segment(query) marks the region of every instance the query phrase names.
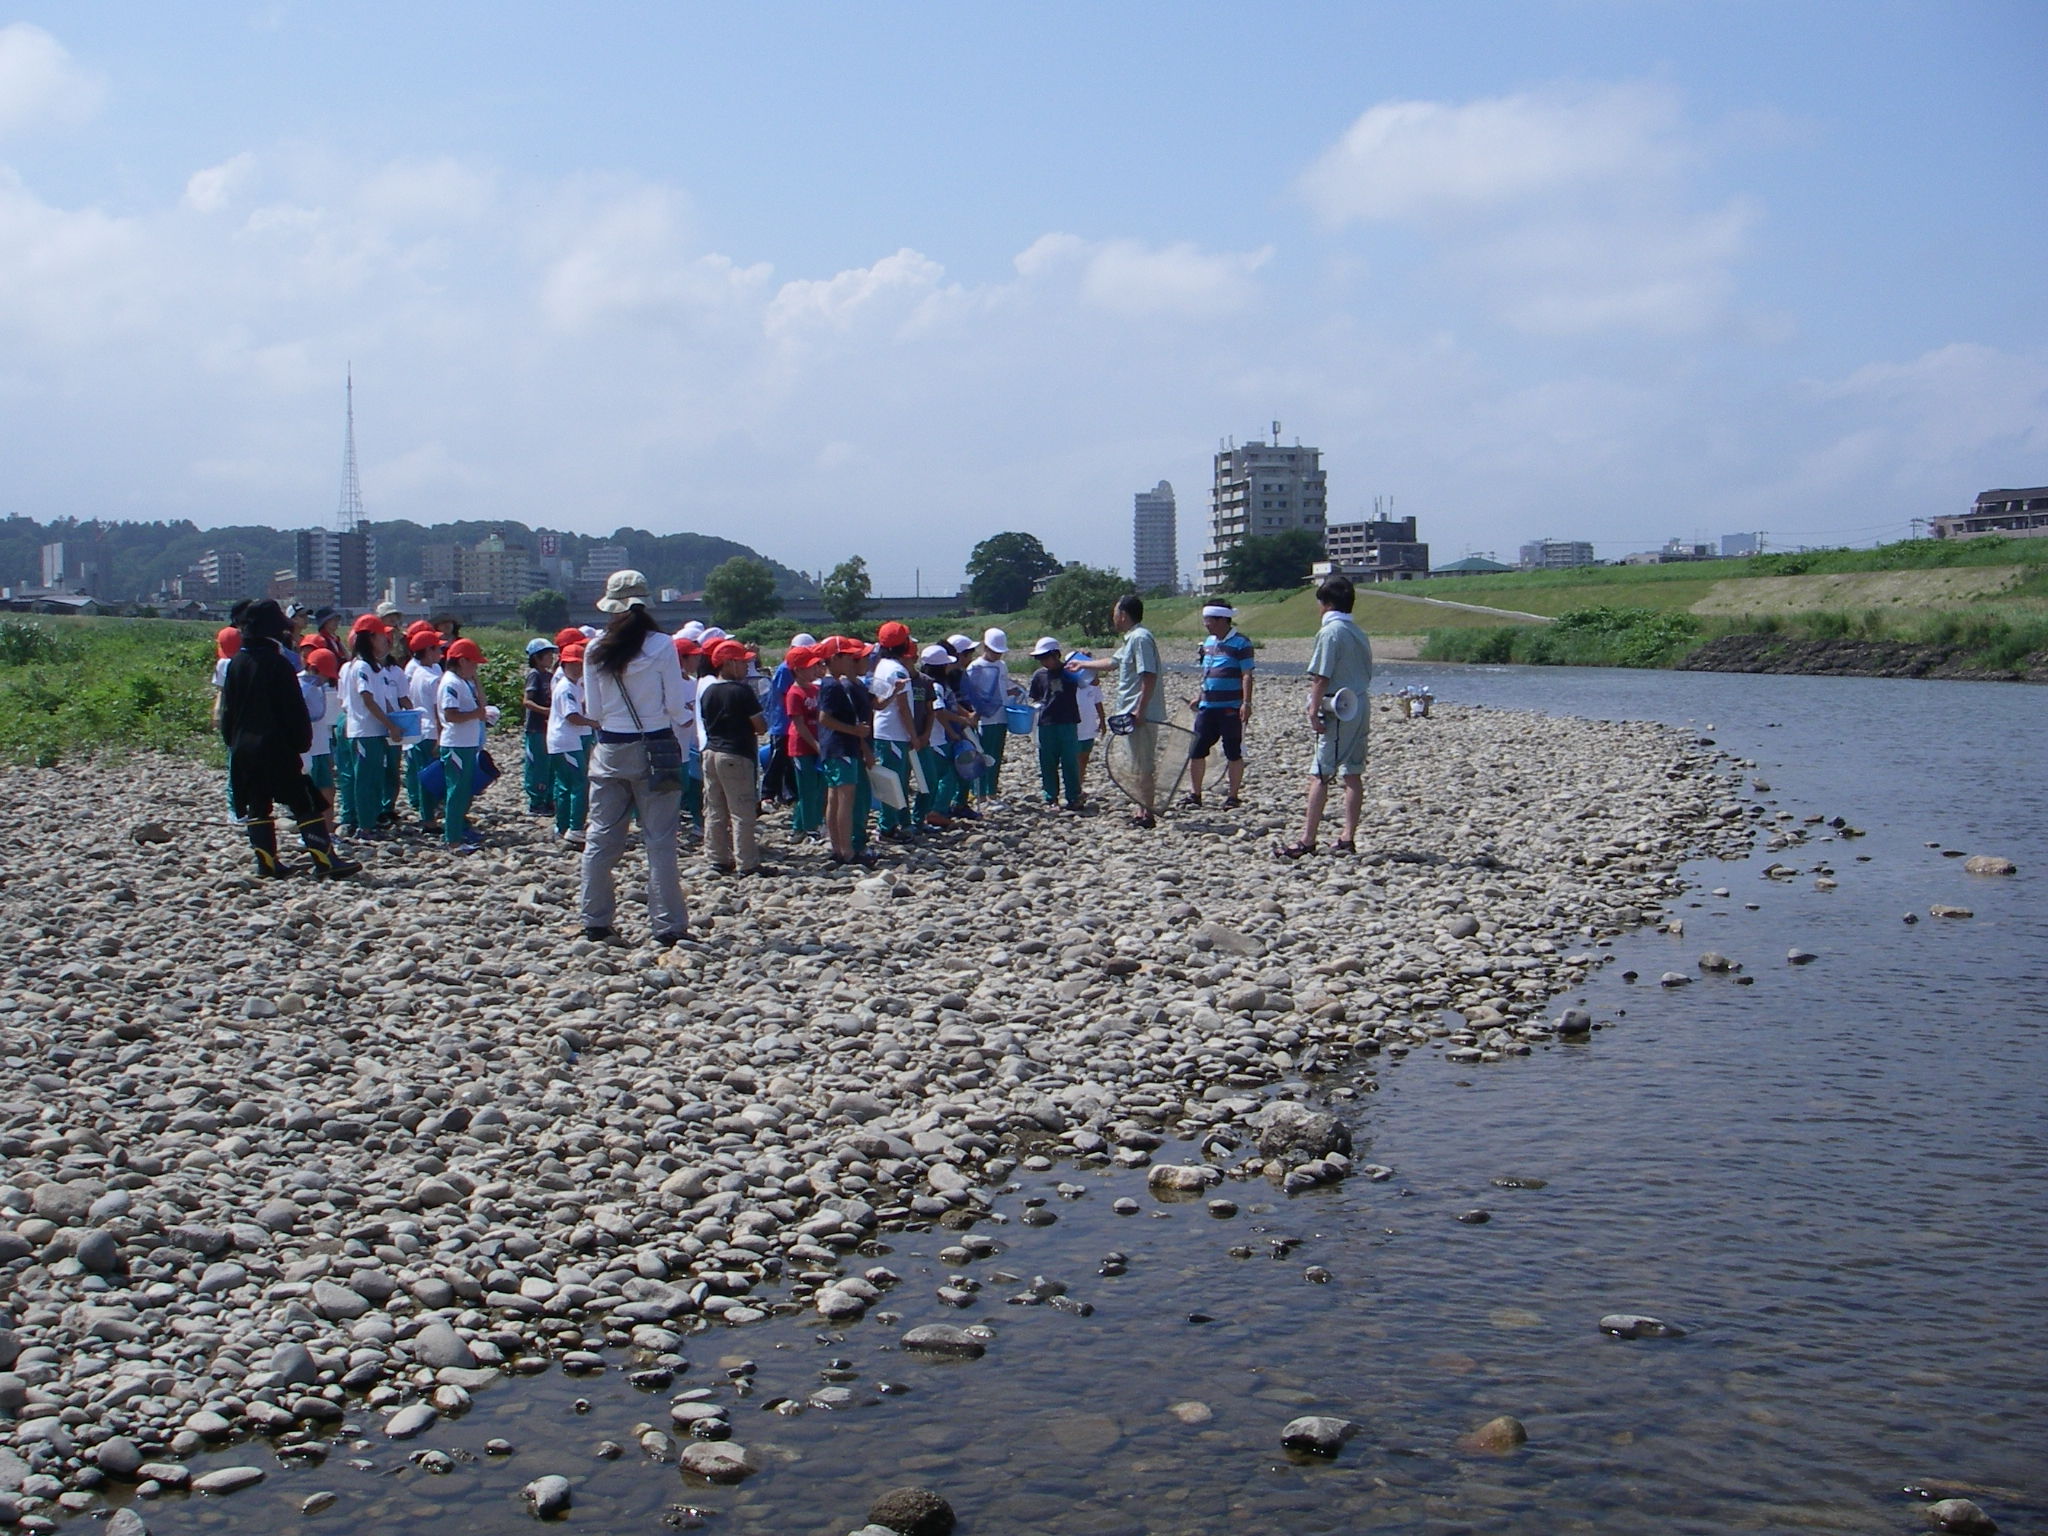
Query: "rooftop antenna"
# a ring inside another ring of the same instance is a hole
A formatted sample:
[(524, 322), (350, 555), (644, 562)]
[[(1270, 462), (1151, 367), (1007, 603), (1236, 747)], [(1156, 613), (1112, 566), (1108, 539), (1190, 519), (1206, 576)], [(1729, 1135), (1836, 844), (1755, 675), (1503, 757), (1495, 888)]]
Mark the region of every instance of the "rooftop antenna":
[(357, 531), (363, 519), (363, 508), (359, 482), (353, 420), (352, 363), (348, 367), (346, 390), (346, 425), (341, 494), (337, 517), (340, 532), (349, 533)]
[(1272, 423), (1272, 441), (1274, 445), (1278, 447), (1281, 433), (1281, 422), (1275, 419)]

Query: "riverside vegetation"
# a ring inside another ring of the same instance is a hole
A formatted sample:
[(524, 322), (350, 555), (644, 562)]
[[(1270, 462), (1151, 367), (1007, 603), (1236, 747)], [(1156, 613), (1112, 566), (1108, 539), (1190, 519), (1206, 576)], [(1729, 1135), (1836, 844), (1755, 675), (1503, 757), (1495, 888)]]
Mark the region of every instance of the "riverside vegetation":
[[(95, 1509), (107, 1489), (231, 1491), (273, 1475), (309, 1479), (334, 1434), (406, 1440), (526, 1372), (622, 1369), (657, 1393), (734, 1326), (774, 1313), (809, 1314), (836, 1328), (913, 1325), (904, 1345), (1001, 1360), (1000, 1324), (940, 1325), (958, 1299), (918, 1294), (877, 1261), (873, 1241), (899, 1226), (973, 1228), (1024, 1157), (1142, 1168), (1167, 1135), (1196, 1143), (1201, 1161), (1156, 1172), (1161, 1189), (1272, 1179), (1273, 1197), (1350, 1171), (1342, 1127), (1290, 1100), (1335, 1066), (1369, 1087), (1375, 1055), (1437, 1045), (1451, 1061), (1513, 1061), (1589, 1024), (1552, 1001), (1601, 965), (1604, 944), (1674, 899), (1686, 857), (1747, 850), (1761, 811), (1708, 746), (1679, 730), (1448, 706), (1422, 726), (1378, 719), (1361, 856), (1280, 863), (1268, 851), (1297, 813), (1303, 684), (1275, 676), (1247, 744), (1254, 769), (1240, 813), (1183, 813), (1149, 834), (1112, 815), (1075, 819), (1018, 803), (864, 876), (807, 865), (776, 881), (694, 882), (691, 943), (669, 951), (590, 944), (576, 929), (576, 861), (530, 820), (505, 817), (483, 857), (458, 861), (407, 839), (375, 846), (359, 886), (256, 885), (219, 811), (219, 777), (194, 757), (146, 751), (99, 764), (123, 784), (122, 812), (81, 817), (76, 768), (16, 767), (0, 778), (9, 949), (0, 983), (0, 1277), (0, 1499), (14, 1516)], [(652, 1452), (729, 1480), (777, 1465), (767, 1447), (697, 1441), (732, 1429), (701, 1389), (677, 1392)], [(270, 1445), (193, 1480), (185, 1459), (253, 1436)]]

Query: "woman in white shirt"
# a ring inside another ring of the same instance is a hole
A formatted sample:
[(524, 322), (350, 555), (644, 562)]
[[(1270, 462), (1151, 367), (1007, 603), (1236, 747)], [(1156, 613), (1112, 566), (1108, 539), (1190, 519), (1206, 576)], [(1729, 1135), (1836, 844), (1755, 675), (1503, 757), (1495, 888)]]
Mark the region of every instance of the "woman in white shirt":
[(614, 616), (585, 657), (583, 714), (597, 722), (588, 768), (589, 812), (581, 870), (580, 912), (586, 938), (613, 939), (616, 902), (614, 871), (630, 836), (629, 814), (638, 813), (648, 862), (648, 913), (654, 941), (669, 945), (688, 936), (678, 861), (682, 755), (695, 726), (675, 647), (648, 610), (649, 585), (642, 572), (625, 570), (611, 574), (597, 607)]

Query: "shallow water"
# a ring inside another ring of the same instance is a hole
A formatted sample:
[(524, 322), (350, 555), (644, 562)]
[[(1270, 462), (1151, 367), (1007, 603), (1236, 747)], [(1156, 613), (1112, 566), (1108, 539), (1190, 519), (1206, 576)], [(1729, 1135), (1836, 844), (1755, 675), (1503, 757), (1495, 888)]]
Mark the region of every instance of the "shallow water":
[[(1381, 686), (1425, 677), (1442, 699), (1696, 725), (1755, 768), (1771, 808), (1840, 817), (1869, 834), (1692, 868), (1684, 936), (1639, 932), (1580, 995), (1605, 1025), (1590, 1041), (1488, 1066), (1454, 1067), (1428, 1051), (1376, 1063), (1379, 1089), (1342, 1104), (1368, 1158), (1397, 1172), (1285, 1200), (1264, 1183), (1225, 1185), (1239, 1215), (1152, 1200), (1138, 1175), (1068, 1169), (1022, 1175), (1000, 1212), (1044, 1196), (1058, 1224), (982, 1226), (1008, 1250), (971, 1266), (986, 1288), (965, 1314), (933, 1300), (948, 1232), (893, 1236), (896, 1325), (871, 1318), (835, 1333), (794, 1318), (695, 1337), (688, 1374), (666, 1393), (636, 1393), (622, 1373), (499, 1384), (466, 1416), (408, 1444), (339, 1445), (324, 1468), (284, 1469), (256, 1442), (194, 1462), (272, 1465), (266, 1484), (219, 1502), (167, 1499), (148, 1511), (153, 1530), (408, 1532), (526, 1529), (517, 1489), (547, 1471), (576, 1484), (572, 1528), (838, 1534), (859, 1526), (875, 1493), (907, 1480), (940, 1488), (960, 1511), (962, 1534), (1416, 1531), (1916, 1531), (1915, 1489), (1968, 1493), (2011, 1532), (2048, 1520), (2048, 1482), (2035, 1428), (2048, 1408), (2043, 1082), (2048, 1080), (2048, 905), (2037, 895), (2048, 864), (2048, 712), (2038, 691), (2008, 685), (1386, 665)], [(628, 1431), (688, 1386), (715, 1387), (765, 1471), (737, 1489), (707, 1488), (641, 1456)], [(905, 1325), (986, 1321), (998, 1335), (980, 1362), (931, 1364), (894, 1349)], [(1280, 1425), (1300, 1412), (1341, 1413), (1365, 1428), (1334, 1462), (1300, 1463), (1278, 1450)], [(784, 1417), (765, 1405), (816, 1390), (831, 1359), (846, 1361), (863, 1405)], [(1456, 1437), (1501, 1412), (1525, 1421), (1530, 1443), (1501, 1459), (1457, 1451)], [(1651, 1312), (1688, 1330), (1680, 1339), (1619, 1341), (1596, 1331), (1611, 1311)], [(1711, 948), (1742, 962), (1753, 985), (1713, 976), (1670, 991), (1655, 984)], [(1093, 1315), (1004, 1304), (1038, 1274), (1066, 1282)], [(2022, 866), (2017, 879), (1971, 878), (1943, 849), (2007, 854)], [(438, 1477), (406, 1462), (419, 1446), (475, 1455)], [(757, 1362), (749, 1396), (737, 1397), (719, 1357)], [(323, 1515), (300, 1517), (298, 1502), (320, 1488), (340, 1495)], [(1929, 918), (1933, 901), (1973, 907), (1969, 920)], [(1126, 1275), (1096, 1273), (1112, 1248), (1130, 1256)], [(504, 1461), (480, 1455), (492, 1435), (519, 1447)], [(1787, 883), (1760, 875), (1774, 861), (1803, 872)], [(1168, 1410), (1194, 1402), (1210, 1416), (1191, 1425)], [(1140, 1216), (1110, 1211), (1121, 1193), (1142, 1201)], [(1790, 945), (1817, 952), (1813, 965), (1786, 965)], [(595, 1458), (605, 1438), (628, 1447), (619, 1461)]]

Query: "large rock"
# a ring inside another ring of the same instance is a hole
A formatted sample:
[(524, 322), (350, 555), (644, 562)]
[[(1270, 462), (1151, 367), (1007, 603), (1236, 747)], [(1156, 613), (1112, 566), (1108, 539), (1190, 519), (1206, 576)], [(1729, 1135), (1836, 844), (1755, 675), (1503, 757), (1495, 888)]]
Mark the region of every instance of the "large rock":
[(398, 1440), (413, 1438), (422, 1433), (436, 1422), (438, 1414), (431, 1405), (424, 1403), (413, 1403), (400, 1408), (385, 1423), (383, 1432), (387, 1438)]
[(352, 1321), (362, 1317), (371, 1310), (371, 1303), (355, 1290), (332, 1281), (320, 1280), (314, 1283), (311, 1292), (311, 1305), (316, 1314), (329, 1321)]
[(1222, 1171), (1207, 1164), (1157, 1164), (1148, 1169), (1147, 1186), (1156, 1191), (1187, 1193), (1201, 1192), (1223, 1181)]
[(694, 1441), (684, 1446), (680, 1454), (682, 1471), (718, 1484), (734, 1484), (742, 1481), (757, 1469), (745, 1448), (731, 1442)]
[(572, 1506), (572, 1490), (568, 1479), (558, 1475), (547, 1475), (531, 1480), (522, 1490), (523, 1498), (536, 1517), (543, 1519), (556, 1518), (567, 1513)]
[(2017, 874), (2017, 865), (2011, 859), (2000, 856), (1976, 855), (1966, 859), (1963, 866), (1966, 872), (1977, 875), (2006, 876)]
[(910, 1329), (901, 1338), (902, 1347), (916, 1352), (969, 1359), (980, 1359), (985, 1353), (985, 1346), (981, 1339), (961, 1328), (944, 1324), (929, 1324)]
[(1361, 1426), (1352, 1421), (1332, 1416), (1308, 1415), (1291, 1420), (1282, 1431), (1281, 1441), (1284, 1449), (1327, 1457), (1335, 1457), (1345, 1443), (1360, 1431)]
[(1350, 1154), (1353, 1144), (1350, 1132), (1335, 1115), (1310, 1109), (1295, 1100), (1276, 1100), (1249, 1118), (1257, 1132), (1260, 1154), (1294, 1163), (1309, 1161), (1336, 1152)]
[(213, 1470), (194, 1478), (190, 1486), (195, 1493), (220, 1496), (230, 1494), (262, 1482), (266, 1475), (263, 1468), (247, 1465), (226, 1467)]
[(1951, 1498), (1938, 1501), (1927, 1507), (1926, 1516), (1929, 1524), (1939, 1531), (1957, 1533), (1957, 1536), (1994, 1536), (1998, 1528), (1994, 1520), (1970, 1499)]
[(1467, 1452), (1499, 1455), (1509, 1453), (1527, 1441), (1527, 1429), (1519, 1419), (1505, 1414), (1490, 1420), (1458, 1439), (1457, 1448)]
[(477, 1363), (471, 1348), (453, 1326), (438, 1319), (423, 1326), (410, 1342), (413, 1355), (420, 1363), (436, 1369), (451, 1368), (472, 1369)]
[(870, 1525), (883, 1527), (902, 1536), (951, 1536), (957, 1519), (949, 1503), (941, 1495), (927, 1488), (906, 1485), (889, 1490), (874, 1501), (868, 1515)]

